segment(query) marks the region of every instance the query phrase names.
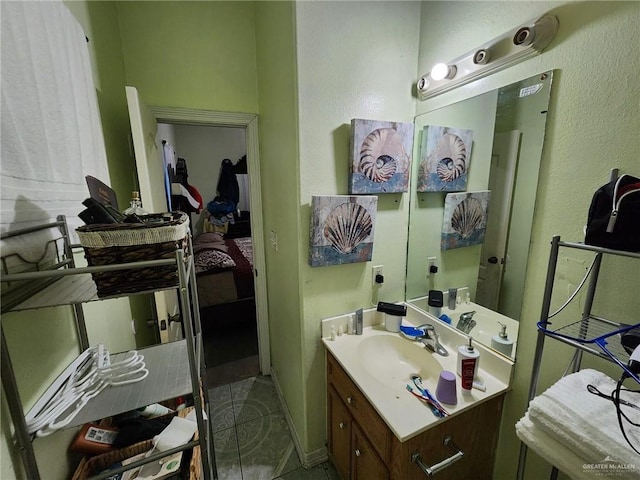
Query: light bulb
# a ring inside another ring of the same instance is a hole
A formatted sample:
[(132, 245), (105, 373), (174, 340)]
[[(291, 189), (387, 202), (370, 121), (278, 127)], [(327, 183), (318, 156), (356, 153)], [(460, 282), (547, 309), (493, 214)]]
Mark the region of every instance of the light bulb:
[(449, 66), (443, 63), (439, 63), (434, 65), (431, 71), (430, 75), (433, 80), (438, 81), (445, 79), (445, 78), (450, 79), (454, 77), (456, 72), (456, 66)]

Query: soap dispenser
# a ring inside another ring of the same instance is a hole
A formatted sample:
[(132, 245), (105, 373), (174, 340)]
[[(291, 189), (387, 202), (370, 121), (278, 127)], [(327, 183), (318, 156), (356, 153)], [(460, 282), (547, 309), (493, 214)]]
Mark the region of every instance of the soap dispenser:
[(462, 345), (458, 347), (457, 364), (457, 373), (461, 378), (462, 393), (469, 393), (473, 386), (474, 379), (477, 375), (479, 362), (480, 353), (472, 346), (472, 337), (468, 336), (468, 345)]
[(507, 325), (500, 322), (496, 322), (500, 325), (500, 332), (492, 337), (491, 346), (494, 349), (505, 355), (510, 356), (512, 355), (513, 345), (513, 340), (509, 339), (506, 331)]

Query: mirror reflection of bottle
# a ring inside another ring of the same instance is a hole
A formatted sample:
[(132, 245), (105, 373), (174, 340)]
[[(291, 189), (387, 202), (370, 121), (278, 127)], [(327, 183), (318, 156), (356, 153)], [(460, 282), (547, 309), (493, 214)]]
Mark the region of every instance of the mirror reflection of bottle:
[(441, 314), (441, 309), (443, 306), (443, 292), (438, 290), (430, 290), (428, 293), (428, 299), (429, 313), (430, 313), (439, 318)]
[(507, 326), (499, 321), (498, 323), (500, 326), (500, 332), (492, 337), (491, 343), (491, 347), (504, 354), (508, 356), (512, 356), (513, 346), (513, 340), (509, 339), (506, 330)]

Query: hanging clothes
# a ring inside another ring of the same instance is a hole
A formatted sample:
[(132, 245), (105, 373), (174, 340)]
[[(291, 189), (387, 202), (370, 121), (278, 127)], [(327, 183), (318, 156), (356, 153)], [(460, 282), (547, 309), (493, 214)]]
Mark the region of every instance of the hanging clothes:
[(248, 174), (247, 158), (245, 154), (244, 156), (240, 158), (234, 166), (234, 173), (239, 174)]
[(233, 164), (230, 159), (224, 159), (221, 166), (219, 179), (218, 181), (217, 188), (219, 196), (226, 200), (233, 202), (234, 210), (238, 203), (239, 199), (239, 187)]

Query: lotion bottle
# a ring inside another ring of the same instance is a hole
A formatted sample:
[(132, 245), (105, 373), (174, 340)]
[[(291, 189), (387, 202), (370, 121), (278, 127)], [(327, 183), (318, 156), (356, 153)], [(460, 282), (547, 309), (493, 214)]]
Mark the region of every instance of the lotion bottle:
[(473, 383), (474, 379), (477, 374), (480, 353), (472, 346), (472, 337), (468, 337), (468, 345), (462, 345), (458, 347), (457, 364), (457, 373), (461, 378), (462, 393), (470, 393), (473, 387)]

